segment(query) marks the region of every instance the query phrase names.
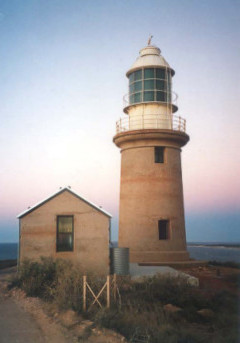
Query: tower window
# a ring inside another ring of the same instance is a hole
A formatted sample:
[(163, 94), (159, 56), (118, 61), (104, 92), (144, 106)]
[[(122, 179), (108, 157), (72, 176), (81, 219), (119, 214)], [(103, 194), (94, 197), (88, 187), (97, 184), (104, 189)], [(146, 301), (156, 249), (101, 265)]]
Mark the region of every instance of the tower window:
[(56, 248), (57, 252), (64, 251), (73, 251), (73, 216), (58, 216), (57, 219), (57, 243)]
[(160, 146), (154, 148), (155, 158), (155, 163), (164, 163), (164, 152), (165, 148)]
[(169, 220), (159, 220), (158, 223), (159, 239), (160, 240), (165, 240), (169, 239)]

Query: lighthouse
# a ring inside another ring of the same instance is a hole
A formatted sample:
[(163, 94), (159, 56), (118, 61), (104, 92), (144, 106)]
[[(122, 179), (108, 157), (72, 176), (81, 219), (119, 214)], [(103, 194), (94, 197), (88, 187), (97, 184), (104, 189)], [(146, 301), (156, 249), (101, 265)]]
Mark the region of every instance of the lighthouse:
[(124, 109), (125, 117), (116, 122), (116, 134), (112, 141), (120, 148), (121, 154), (120, 205), (119, 214), (119, 247), (128, 247), (130, 251), (130, 262), (141, 263), (150, 263), (183, 262), (189, 260), (189, 255), (186, 248), (186, 241), (184, 211), (181, 158), (181, 148), (190, 140), (186, 132), (186, 120), (175, 114), (178, 110), (176, 101), (177, 97), (172, 90), (172, 79), (175, 72), (163, 57), (159, 48), (151, 44), (151, 37), (147, 46), (141, 49), (138, 57), (126, 74), (129, 81), (129, 92), (124, 98)]

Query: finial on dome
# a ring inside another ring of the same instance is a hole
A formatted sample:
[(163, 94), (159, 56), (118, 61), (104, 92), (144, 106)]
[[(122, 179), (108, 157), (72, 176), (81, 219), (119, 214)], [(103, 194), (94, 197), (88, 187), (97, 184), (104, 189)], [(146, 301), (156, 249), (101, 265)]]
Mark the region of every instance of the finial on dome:
[(152, 45), (151, 44), (151, 41), (153, 37), (153, 35), (150, 35), (148, 41), (148, 46)]

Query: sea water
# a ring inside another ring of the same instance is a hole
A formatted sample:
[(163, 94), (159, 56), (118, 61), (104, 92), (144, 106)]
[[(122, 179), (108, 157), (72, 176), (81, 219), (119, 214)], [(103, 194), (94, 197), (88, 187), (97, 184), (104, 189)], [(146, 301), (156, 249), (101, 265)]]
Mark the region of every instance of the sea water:
[[(187, 248), (191, 258), (200, 260), (213, 261), (213, 260), (221, 262), (232, 261), (240, 263), (240, 247), (225, 246), (225, 244), (221, 245), (220, 244), (215, 246), (209, 246), (209, 242), (196, 245), (188, 245)], [(18, 243), (0, 243), (0, 260), (17, 259), (18, 253)]]
[(17, 259), (18, 253), (18, 243), (0, 243), (0, 260), (8, 260)]
[(222, 262), (231, 261), (235, 262), (240, 263), (240, 247), (235, 247), (220, 245), (215, 246), (201, 245), (191, 246), (193, 245), (188, 245), (187, 248), (191, 258), (199, 260), (214, 261)]

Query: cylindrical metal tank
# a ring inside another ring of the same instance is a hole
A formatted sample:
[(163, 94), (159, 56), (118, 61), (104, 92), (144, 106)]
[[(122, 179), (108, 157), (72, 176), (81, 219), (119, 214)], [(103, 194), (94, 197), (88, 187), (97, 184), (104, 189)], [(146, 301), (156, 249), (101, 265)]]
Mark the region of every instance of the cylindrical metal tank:
[(110, 248), (110, 266), (111, 274), (124, 275), (128, 275), (129, 273), (129, 248), (125, 248), (121, 247), (122, 248), (116, 247), (112, 248)]

